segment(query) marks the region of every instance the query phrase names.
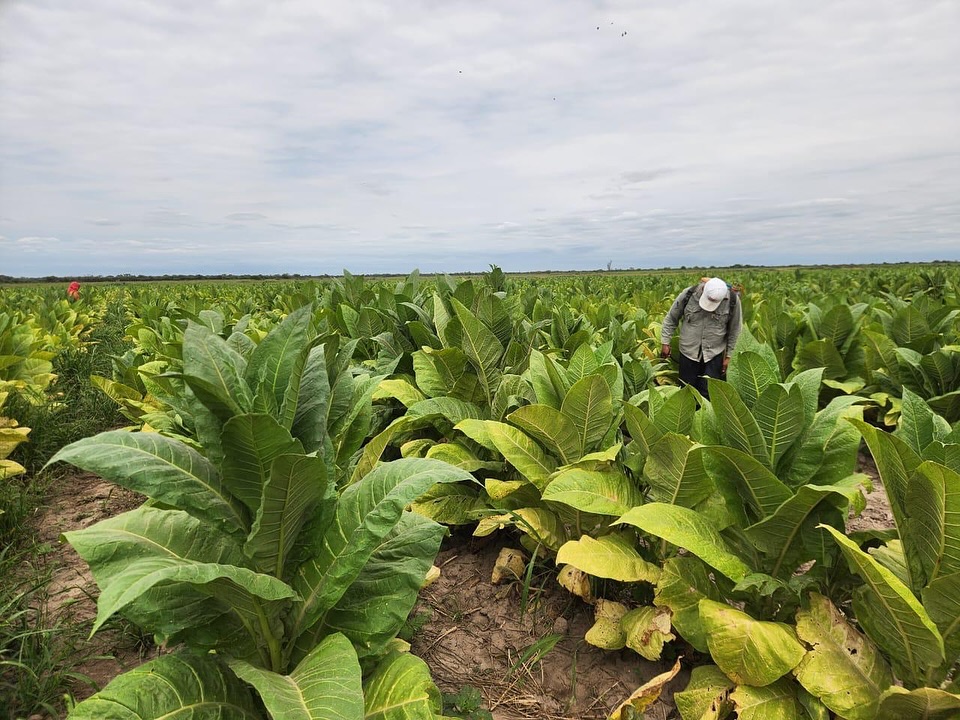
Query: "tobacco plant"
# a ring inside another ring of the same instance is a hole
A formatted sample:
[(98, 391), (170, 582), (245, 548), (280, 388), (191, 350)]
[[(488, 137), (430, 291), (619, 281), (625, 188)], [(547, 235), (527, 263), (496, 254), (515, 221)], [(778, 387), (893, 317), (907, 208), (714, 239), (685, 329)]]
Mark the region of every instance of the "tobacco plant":
[(183, 369), (168, 385), (179, 410), (189, 414), (197, 436), (193, 444), (152, 432), (111, 431), (66, 446), (51, 460), (70, 463), (149, 496), (144, 506), (65, 536), (89, 565), (100, 590), (94, 632), (115, 613), (123, 614), (168, 646), (182, 649), (121, 676), (73, 710), (71, 718), (158, 718), (190, 713), (227, 718), (363, 718), (440, 717), (440, 697), (422, 660), (394, 649), (393, 640), (412, 607), (445, 531), (439, 524), (404, 509), (433, 484), (465, 480), (466, 473), (441, 462), (412, 458), (382, 465), (340, 493), (336, 481), (343, 473), (342, 455), (356, 446), (369, 380), (340, 381), (351, 374), (313, 331), (310, 307), (295, 311), (257, 344), (231, 343), (204, 326), (189, 322), (182, 341)]

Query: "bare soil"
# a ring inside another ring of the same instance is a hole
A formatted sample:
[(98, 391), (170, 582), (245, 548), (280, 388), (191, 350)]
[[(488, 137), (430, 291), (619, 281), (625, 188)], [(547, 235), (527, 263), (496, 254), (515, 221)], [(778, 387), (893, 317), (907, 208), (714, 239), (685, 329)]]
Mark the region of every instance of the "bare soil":
[[(601, 720), (641, 684), (669, 668), (678, 654), (694, 661), (692, 649), (679, 640), (666, 648), (662, 661), (649, 662), (629, 650), (607, 652), (584, 643), (583, 636), (593, 622), (593, 609), (558, 586), (554, 569), (545, 563), (535, 576), (526, 596), (526, 611), (521, 614), (524, 590), (520, 582), (494, 586), (491, 582), (492, 568), (501, 548), (512, 543), (510, 538), (477, 539), (458, 531), (446, 540), (436, 561), (442, 576), (424, 591), (412, 615), (412, 651), (427, 662), (441, 691), (454, 694), (468, 686), (477, 688), (495, 720)], [(53, 620), (91, 625), (96, 613), (96, 587), (85, 564), (67, 543), (58, 543), (62, 532), (81, 528), (138, 506), (144, 498), (85, 472), (61, 480), (52, 490), (44, 507), (39, 509), (35, 525), (39, 540), (55, 548), (45, 557), (53, 574), (48, 590), (48, 614)], [(101, 687), (115, 676), (157, 655), (160, 651), (121, 621), (98, 632), (84, 649), (86, 659), (74, 669)], [(875, 481), (865, 512), (849, 521), (849, 530), (893, 527), (893, 519), (873, 461), (867, 454), (861, 454), (857, 468)], [(690, 674), (685, 670), (667, 685), (659, 701), (645, 713), (646, 720), (672, 720), (678, 716), (672, 702), (672, 693), (683, 688)], [(562, 637), (543, 657), (524, 660), (524, 652), (553, 633)], [(75, 687), (77, 700), (90, 695), (94, 690), (84, 685)]]
[[(51, 574), (46, 593), (45, 621), (49, 627), (79, 628), (88, 633), (96, 616), (97, 588), (86, 564), (68, 543), (60, 542), (61, 533), (81, 529), (139, 506), (146, 499), (141, 495), (103, 480), (93, 474), (80, 472), (63, 478), (50, 488), (45, 505), (38, 509), (34, 524), (38, 540), (53, 549), (43, 558)], [(83, 641), (82, 658), (72, 670), (89, 679), (90, 683), (79, 683), (72, 689), (77, 701), (90, 695), (117, 675), (139, 665), (157, 654), (151, 643), (122, 620), (110, 622), (88, 641)], [(78, 642), (77, 633), (64, 632), (63, 642)]]

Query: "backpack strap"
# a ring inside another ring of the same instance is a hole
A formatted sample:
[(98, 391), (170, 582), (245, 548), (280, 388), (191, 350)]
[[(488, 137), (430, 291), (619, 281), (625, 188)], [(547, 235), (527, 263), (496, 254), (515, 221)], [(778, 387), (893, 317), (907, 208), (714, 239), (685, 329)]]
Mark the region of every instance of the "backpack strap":
[(700, 284), (696, 284), (689, 287), (684, 294), (683, 299), (680, 307), (684, 310), (688, 304), (694, 292), (699, 285)]

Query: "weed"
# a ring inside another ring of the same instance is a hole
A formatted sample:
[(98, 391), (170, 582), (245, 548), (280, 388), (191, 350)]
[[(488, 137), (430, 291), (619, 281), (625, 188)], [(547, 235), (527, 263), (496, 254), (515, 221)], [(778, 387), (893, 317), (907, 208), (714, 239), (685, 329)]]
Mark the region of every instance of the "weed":
[(51, 717), (59, 717), (58, 710), (77, 684), (93, 685), (92, 681), (76, 670), (85, 658), (81, 651), (86, 636), (82, 625), (68, 617), (52, 618), (47, 608), (49, 572), (36, 563), (35, 547), (16, 552), (9, 546), (0, 553), (0, 573), (15, 580), (0, 585), (0, 720), (11, 720), (37, 713), (44, 713)]
[(410, 643), (416, 635), (421, 631), (423, 627), (433, 619), (433, 612), (428, 610), (414, 611), (407, 619), (405, 623), (398, 633), (399, 638)]
[(534, 664), (538, 662), (555, 647), (558, 642), (564, 637), (562, 634), (552, 633), (541, 638), (523, 650), (518, 660), (509, 669), (508, 674), (512, 674), (521, 667), (526, 665), (527, 663)]
[(472, 686), (466, 685), (456, 694), (444, 693), (442, 697), (444, 712), (448, 716), (465, 720), (492, 720), (492, 715), (488, 710), (482, 709), (483, 698), (479, 690)]

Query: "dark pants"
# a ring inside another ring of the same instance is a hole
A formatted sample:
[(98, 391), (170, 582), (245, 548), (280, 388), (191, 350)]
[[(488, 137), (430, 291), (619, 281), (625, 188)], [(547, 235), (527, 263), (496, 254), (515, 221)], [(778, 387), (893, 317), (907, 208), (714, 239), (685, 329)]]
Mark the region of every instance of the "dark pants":
[(689, 384), (696, 388), (704, 398), (709, 398), (706, 377), (722, 378), (723, 364), (723, 352), (706, 362), (689, 359), (681, 353), (679, 359), (679, 377), (682, 384)]

